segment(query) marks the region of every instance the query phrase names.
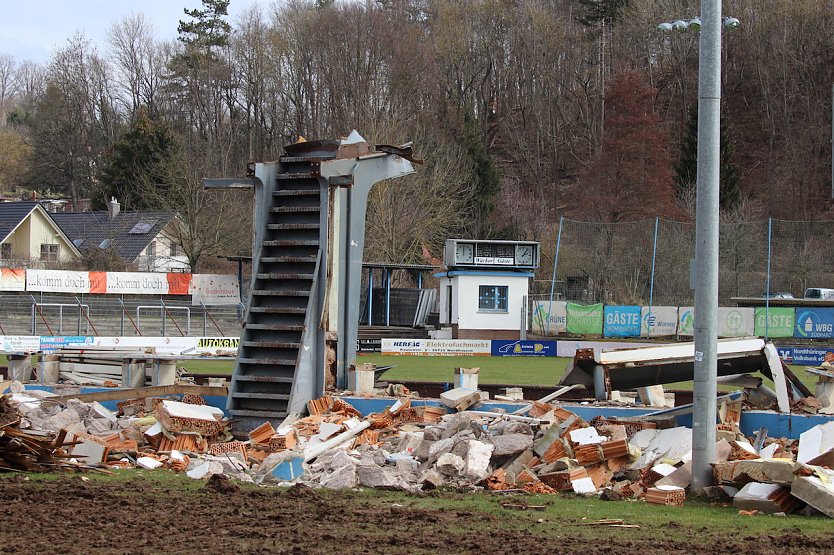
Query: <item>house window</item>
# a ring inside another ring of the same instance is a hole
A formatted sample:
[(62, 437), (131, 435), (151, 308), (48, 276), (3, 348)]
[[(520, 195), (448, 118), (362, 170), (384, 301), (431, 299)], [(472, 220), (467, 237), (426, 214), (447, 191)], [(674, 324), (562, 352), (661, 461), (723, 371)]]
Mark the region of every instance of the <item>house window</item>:
[(3, 243), (5, 244), (0, 245), (0, 259), (5, 260), (10, 260), (12, 257), (12, 244), (8, 243)]
[(479, 311), (504, 312), (508, 312), (508, 286), (482, 285), (479, 288)]
[(156, 241), (152, 241), (148, 244), (147, 251), (147, 256), (155, 256), (156, 254)]
[(176, 257), (180, 255), (180, 251), (179, 246), (176, 242), (172, 241), (170, 243), (170, 256), (172, 257)]
[(57, 262), (58, 260), (59, 246), (56, 244), (41, 244), (40, 249), (40, 260), (48, 262)]

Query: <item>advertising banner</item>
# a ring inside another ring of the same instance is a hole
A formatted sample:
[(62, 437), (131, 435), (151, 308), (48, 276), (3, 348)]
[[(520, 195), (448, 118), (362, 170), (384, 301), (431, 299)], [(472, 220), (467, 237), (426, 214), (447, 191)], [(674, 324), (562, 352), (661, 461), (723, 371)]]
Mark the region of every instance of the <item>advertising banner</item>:
[(232, 275), (204, 274), (195, 274), (192, 278), (192, 304), (199, 306), (201, 303), (207, 305), (236, 305), (240, 303), (240, 292), (239, 283), (237, 277)]
[(780, 357), (786, 364), (804, 365), (807, 366), (819, 366), (828, 359), (834, 358), (834, 348), (822, 347), (776, 347)]
[(641, 308), (641, 328), (640, 335), (643, 337), (660, 337), (675, 336), (677, 333), (678, 319), (678, 307), (662, 306), (644, 307)]
[(47, 353), (64, 348), (81, 348), (93, 345), (96, 338), (89, 336), (40, 336), (40, 350)]
[(639, 337), (641, 325), (641, 307), (637, 306), (609, 306), (604, 306), (604, 327), (603, 329), (605, 337)]
[(754, 307), (718, 307), (718, 337), (744, 337), (754, 335), (755, 324)]
[(793, 337), (795, 325), (795, 309), (791, 307), (755, 307), (755, 335), (762, 337)]
[(37, 336), (17, 336), (5, 335), (0, 337), (0, 351), (7, 353), (35, 353), (39, 350), (40, 344), (40, 338)]
[(492, 356), (525, 356), (556, 357), (556, 341), (511, 340), (492, 340), (491, 351)]
[(567, 315), (567, 333), (579, 335), (602, 335), (603, 331), (603, 304), (585, 305), (581, 305), (573, 303), (567, 303), (566, 309)]
[(678, 328), (678, 335), (683, 336), (694, 336), (694, 307), (679, 307)]
[(26, 271), (26, 291), (69, 293), (90, 293), (90, 285), (89, 272), (50, 270), (30, 269)]
[(491, 340), (474, 340), (456, 339), (446, 340), (424, 339), (387, 339), (383, 338), (381, 344), (381, 354), (386, 355), (411, 355), (434, 356), (491, 356)]
[(795, 320), (794, 336), (798, 338), (830, 338), (834, 337), (834, 309), (828, 308), (797, 308)]
[(0, 291), (25, 291), (26, 281), (26, 271), (22, 269), (0, 268)]
[(567, 333), (567, 303), (564, 301), (534, 300), (532, 303), (532, 317), (531, 326), (532, 332), (538, 335), (548, 336), (552, 336)]

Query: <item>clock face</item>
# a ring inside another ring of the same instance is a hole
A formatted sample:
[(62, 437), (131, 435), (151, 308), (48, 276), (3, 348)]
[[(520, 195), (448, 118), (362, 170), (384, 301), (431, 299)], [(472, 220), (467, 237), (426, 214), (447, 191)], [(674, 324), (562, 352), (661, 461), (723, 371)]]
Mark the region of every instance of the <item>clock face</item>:
[(516, 249), (516, 264), (521, 265), (532, 265), (534, 261), (533, 252), (533, 247), (530, 245), (519, 245)]
[(472, 244), (466, 243), (460, 243), (456, 245), (455, 261), (458, 263), (474, 263), (474, 248)]

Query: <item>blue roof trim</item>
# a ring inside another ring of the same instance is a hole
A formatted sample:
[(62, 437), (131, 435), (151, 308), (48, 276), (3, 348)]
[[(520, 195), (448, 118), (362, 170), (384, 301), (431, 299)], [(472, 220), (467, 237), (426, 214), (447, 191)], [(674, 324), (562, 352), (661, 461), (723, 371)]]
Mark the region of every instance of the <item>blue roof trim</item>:
[(517, 277), (526, 277), (530, 278), (534, 277), (534, 272), (522, 272), (500, 271), (468, 270), (450, 270), (450, 271), (433, 274), (433, 277), (441, 278), (444, 277), (467, 276)]

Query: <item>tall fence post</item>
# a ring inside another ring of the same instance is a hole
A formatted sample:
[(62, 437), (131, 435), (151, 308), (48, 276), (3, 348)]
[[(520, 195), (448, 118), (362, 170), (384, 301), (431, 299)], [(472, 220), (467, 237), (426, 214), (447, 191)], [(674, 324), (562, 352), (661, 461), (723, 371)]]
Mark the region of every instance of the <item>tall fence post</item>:
[(658, 241), (659, 221), (659, 217), (655, 217), (655, 223), (653, 245), (652, 261), (651, 272), (650, 289), (649, 308), (649, 313), (651, 316), (651, 311), (653, 304), (653, 290), (655, 278), (656, 263), (657, 245)]
[(551, 282), (551, 286), (549, 300), (548, 313), (546, 329), (546, 335), (549, 335), (552, 310), (552, 305), (556, 281), (556, 276), (561, 240), (562, 231), (564, 219), (564, 215), (560, 217), (559, 229), (557, 235), (557, 241), (554, 256), (554, 261)]
[(771, 289), (771, 274), (772, 252), (772, 218), (768, 218), (768, 242), (767, 267), (765, 301), (765, 340), (767, 340), (769, 335), (769, 304)]

